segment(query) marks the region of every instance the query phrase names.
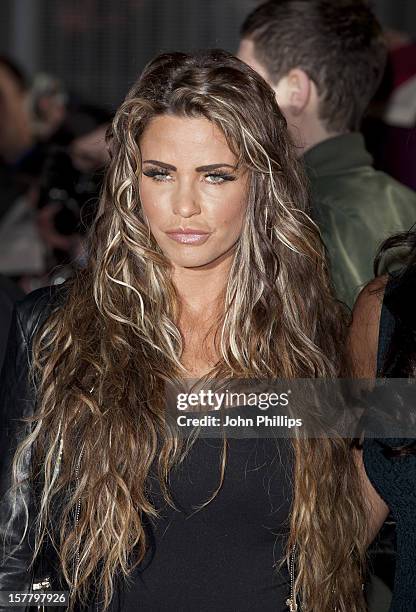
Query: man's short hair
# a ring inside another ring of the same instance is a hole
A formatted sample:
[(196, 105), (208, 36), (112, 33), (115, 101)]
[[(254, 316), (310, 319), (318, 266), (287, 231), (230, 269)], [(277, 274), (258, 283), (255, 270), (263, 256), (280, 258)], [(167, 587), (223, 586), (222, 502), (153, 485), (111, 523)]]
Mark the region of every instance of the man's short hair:
[(246, 19), (241, 28), (241, 37), (253, 40), (255, 57), (266, 69), (273, 85), (295, 68), (301, 68), (316, 85), (320, 99), (320, 117), (330, 131), (340, 132), (358, 129), (365, 111), (377, 89), (383, 75), (387, 53), (381, 26), (365, 0), (270, 0), (256, 8)]

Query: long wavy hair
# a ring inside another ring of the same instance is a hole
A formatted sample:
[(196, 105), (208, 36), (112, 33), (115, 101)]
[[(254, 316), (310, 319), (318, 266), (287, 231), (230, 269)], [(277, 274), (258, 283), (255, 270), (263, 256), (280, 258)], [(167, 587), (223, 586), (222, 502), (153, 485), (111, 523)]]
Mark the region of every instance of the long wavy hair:
[[(33, 343), (33, 375), (38, 389), (32, 432), (20, 446), (14, 460), (15, 483), (27, 449), (34, 444), (34, 476), (40, 481), (40, 509), (36, 519), (37, 555), (47, 535), (57, 551), (61, 571), (71, 590), (71, 600), (86, 600), (94, 581), (107, 608), (114, 592), (114, 576), (126, 576), (143, 560), (147, 547), (145, 519), (159, 515), (148, 493), (149, 470), (155, 465), (165, 500), (171, 503), (168, 478), (171, 468), (188, 452), (179, 439), (171, 436), (164, 418), (165, 383), (187, 377), (181, 361), (183, 338), (178, 325), (179, 299), (171, 278), (171, 266), (149, 231), (140, 202), (139, 184), (141, 172), (140, 138), (152, 118), (161, 115), (207, 118), (222, 130), (240, 165), (249, 171), (246, 215), (228, 279), (221, 316), (216, 326), (220, 358), (206, 378), (333, 378), (342, 374), (341, 356), (346, 326), (340, 304), (334, 299), (328, 275), (325, 252), (317, 227), (311, 219), (305, 177), (272, 90), (253, 70), (225, 51), (215, 50), (190, 55), (180, 53), (164, 54), (149, 63), (117, 112), (108, 135), (111, 157), (89, 243), (89, 264), (66, 283), (65, 302), (51, 312)], [(287, 551), (297, 550), (295, 593), (300, 596), (304, 610), (353, 612), (364, 609), (361, 584), (367, 527), (358, 474), (347, 439), (295, 440), (294, 495)], [(219, 480), (221, 484), (226, 464), (226, 444)], [(55, 500), (60, 500), (58, 517), (52, 511)], [(58, 456), (62, 458), (60, 470), (55, 469)]]

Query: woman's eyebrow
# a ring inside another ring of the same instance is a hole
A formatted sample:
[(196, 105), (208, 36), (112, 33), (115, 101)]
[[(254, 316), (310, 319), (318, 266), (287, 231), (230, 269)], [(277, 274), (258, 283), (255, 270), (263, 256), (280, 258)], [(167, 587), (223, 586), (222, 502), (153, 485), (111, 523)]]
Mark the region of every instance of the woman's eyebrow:
[[(230, 164), (224, 163), (218, 163), (216, 164), (212, 164), (208, 165), (200, 166), (196, 168), (196, 172), (208, 172), (217, 169), (225, 167), (231, 168), (236, 171), (236, 167)], [(168, 170), (175, 171), (178, 169), (174, 166), (167, 163), (155, 160), (144, 160), (143, 163), (148, 163), (153, 164)]]
[(197, 167), (196, 170), (198, 172), (206, 172), (217, 169), (225, 167), (227, 167), (231, 168), (235, 170), (236, 168), (237, 167), (226, 163), (217, 163), (219, 164), (214, 164), (202, 166)]
[(170, 164), (165, 163), (160, 161), (154, 160), (146, 160), (142, 162), (145, 163), (150, 163), (172, 171), (176, 171), (177, 169), (176, 167)]

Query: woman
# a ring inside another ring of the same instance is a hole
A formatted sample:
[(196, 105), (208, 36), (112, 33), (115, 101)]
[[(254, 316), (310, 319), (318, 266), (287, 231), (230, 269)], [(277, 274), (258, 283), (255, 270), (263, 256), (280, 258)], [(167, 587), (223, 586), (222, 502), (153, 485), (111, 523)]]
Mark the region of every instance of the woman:
[[(38, 551), (40, 560), (54, 559), (54, 567), (35, 568), (35, 577), (52, 576), (50, 583), (71, 589), (71, 601), (94, 609), (143, 610), (295, 610), (298, 594), (305, 610), (350, 612), (363, 609), (362, 570), (367, 534), (366, 503), (361, 476), (346, 439), (279, 440), (229, 440), (223, 445), (197, 438), (189, 449), (170, 436), (164, 417), (164, 383), (184, 379), (335, 377), (340, 374), (344, 327), (339, 307), (331, 294), (323, 247), (316, 226), (311, 220), (305, 179), (271, 89), (253, 70), (226, 52), (213, 51), (192, 55), (177, 53), (160, 56), (148, 65), (115, 116), (111, 132), (111, 159), (91, 240), (89, 267), (53, 293), (46, 289), (31, 295), (19, 308), (3, 374), (2, 409), (10, 429), (0, 475), (1, 482), (9, 482), (15, 445), (21, 442), (12, 466), (15, 483), (32, 471), (18, 492), (9, 546), (18, 545), (9, 565), (0, 566), (0, 588), (26, 590), (28, 564)], [(33, 429), (16, 430), (16, 417), (32, 415)], [(27, 351), (34, 375), (27, 379)], [(291, 563), (290, 572), (279, 562), (286, 557)], [(12, 497), (6, 496), (6, 511), (12, 508)], [(30, 511), (25, 534), (25, 503)]]
[[(355, 304), (349, 338), (349, 347), (356, 376), (369, 379), (377, 377), (388, 378), (407, 378), (416, 376), (416, 323), (414, 311), (414, 297), (416, 289), (416, 233), (408, 232), (389, 238), (381, 247), (375, 263), (376, 278), (363, 289)], [(416, 609), (415, 569), (416, 559), (415, 533), (416, 507), (416, 442), (409, 438), (370, 438), (364, 441), (364, 465), (370, 481), (387, 504), (396, 523), (396, 562), (393, 597), (390, 612), (409, 612)], [(403, 248), (408, 248), (410, 254), (407, 264), (394, 273), (378, 277), (380, 261), (395, 253), (399, 247), (403, 257)], [(404, 407), (409, 410), (409, 418), (405, 425), (410, 427), (413, 403)], [(395, 404), (391, 401), (390, 406), (391, 411)]]

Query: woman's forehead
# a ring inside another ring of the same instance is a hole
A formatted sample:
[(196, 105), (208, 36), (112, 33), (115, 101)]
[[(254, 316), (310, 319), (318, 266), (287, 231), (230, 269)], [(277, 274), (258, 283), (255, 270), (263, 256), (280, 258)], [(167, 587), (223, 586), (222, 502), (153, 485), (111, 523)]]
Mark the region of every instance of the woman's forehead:
[(140, 147), (143, 158), (159, 159), (163, 155), (163, 161), (169, 163), (168, 157), (176, 160), (181, 159), (190, 161), (197, 166), (209, 165), (214, 163), (235, 164), (237, 160), (229, 146), (226, 137), (218, 126), (204, 117), (187, 117), (168, 115), (156, 116), (149, 124), (140, 139)]

